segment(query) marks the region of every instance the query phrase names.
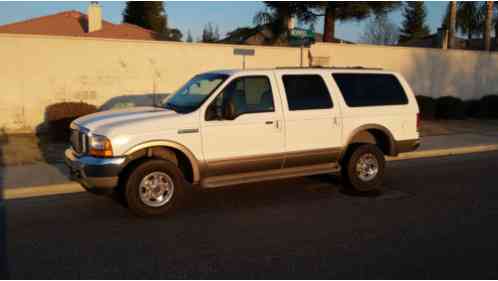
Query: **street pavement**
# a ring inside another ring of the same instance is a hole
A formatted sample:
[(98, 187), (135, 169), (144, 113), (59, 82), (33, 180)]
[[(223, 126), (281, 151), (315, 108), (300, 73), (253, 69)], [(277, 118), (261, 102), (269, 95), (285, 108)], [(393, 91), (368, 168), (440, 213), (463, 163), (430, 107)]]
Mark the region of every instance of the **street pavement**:
[(146, 219), (133, 217), (117, 198), (81, 193), (7, 200), (7, 251), (11, 277), (23, 279), (124, 278), (140, 279), (145, 278), (186, 278), (247, 279), (256, 278), (315, 279), (320, 278), (361, 279), (365, 278), (386, 279), (498, 279), (496, 256), (498, 249), (498, 184), (495, 177), (498, 166), (498, 151), (464, 155), (389, 162), (385, 183), (387, 191), (380, 195), (360, 197), (344, 192), (337, 178), (326, 176), (301, 178), (240, 186), (196, 194), (181, 210), (168, 217)]

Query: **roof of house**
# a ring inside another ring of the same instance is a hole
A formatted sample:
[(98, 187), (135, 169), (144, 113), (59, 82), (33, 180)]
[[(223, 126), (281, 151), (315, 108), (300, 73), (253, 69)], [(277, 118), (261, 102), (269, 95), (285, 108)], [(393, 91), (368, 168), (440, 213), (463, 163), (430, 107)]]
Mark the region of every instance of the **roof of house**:
[(56, 14), (39, 17), (4, 25), (0, 25), (0, 33), (21, 34), (51, 35), (60, 36), (71, 36), (92, 37), (122, 39), (149, 40), (157, 40), (157, 33), (151, 30), (145, 29), (135, 25), (126, 23), (116, 24), (102, 20), (102, 29), (88, 33), (87, 28), (88, 24), (87, 15), (75, 10), (61, 12)]
[[(437, 33), (434, 33), (421, 38), (412, 39), (406, 42), (399, 43), (400, 46), (414, 47), (433, 48), (440, 48), (441, 42), (441, 35)], [(462, 38), (455, 36), (454, 39), (455, 45), (453, 49), (478, 50), (483, 50), (483, 38), (475, 38), (469, 41), (468, 39)], [(497, 50), (496, 38), (491, 38), (491, 50)]]

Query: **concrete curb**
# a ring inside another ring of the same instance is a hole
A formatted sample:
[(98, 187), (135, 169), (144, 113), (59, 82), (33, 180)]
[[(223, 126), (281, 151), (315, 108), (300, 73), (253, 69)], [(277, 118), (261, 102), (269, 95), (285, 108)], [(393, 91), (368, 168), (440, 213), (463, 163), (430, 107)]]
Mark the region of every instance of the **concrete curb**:
[(457, 155), (483, 152), (494, 151), (498, 150), (498, 144), (492, 144), (490, 145), (486, 145), (472, 146), (452, 148), (442, 149), (415, 151), (413, 152), (403, 153), (396, 157), (388, 157), (387, 160), (390, 161), (394, 161), (412, 159), (425, 158), (436, 157)]
[[(85, 192), (85, 189), (75, 182), (69, 182), (64, 184), (28, 187), (12, 188), (4, 188), (4, 199), (8, 200), (15, 199), (29, 198), (54, 195), (55, 195)], [(395, 161), (412, 159), (425, 158), (448, 156), (491, 151), (498, 151), (498, 144), (494, 144), (490, 145), (484, 145), (463, 147), (420, 151), (417, 151), (401, 154), (397, 157), (388, 157), (387, 161)]]
[(55, 195), (74, 193), (84, 192), (85, 190), (81, 185), (75, 182), (71, 182), (64, 184), (50, 185), (29, 187), (11, 188), (13, 189), (5, 188), (4, 191), (4, 199), (8, 200), (11, 199), (17, 199), (37, 197)]

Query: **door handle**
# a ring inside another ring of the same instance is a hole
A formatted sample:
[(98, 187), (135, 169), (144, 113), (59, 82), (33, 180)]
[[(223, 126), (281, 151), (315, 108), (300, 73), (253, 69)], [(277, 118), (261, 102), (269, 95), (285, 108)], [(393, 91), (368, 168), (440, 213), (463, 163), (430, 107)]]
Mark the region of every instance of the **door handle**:
[(266, 121), (265, 124), (270, 125), (274, 123), (274, 121)]

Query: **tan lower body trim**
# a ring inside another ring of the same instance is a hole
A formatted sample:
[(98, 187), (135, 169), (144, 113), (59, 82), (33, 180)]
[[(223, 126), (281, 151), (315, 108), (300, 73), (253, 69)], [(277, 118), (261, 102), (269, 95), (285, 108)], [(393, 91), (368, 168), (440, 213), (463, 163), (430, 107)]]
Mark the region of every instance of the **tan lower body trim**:
[(204, 177), (209, 177), (233, 174), (272, 170), (282, 168), (288, 168), (315, 165), (336, 162), (342, 150), (339, 148), (328, 148), (326, 149), (321, 149), (305, 151), (282, 153), (268, 155), (244, 157), (211, 161), (207, 162), (203, 176)]

